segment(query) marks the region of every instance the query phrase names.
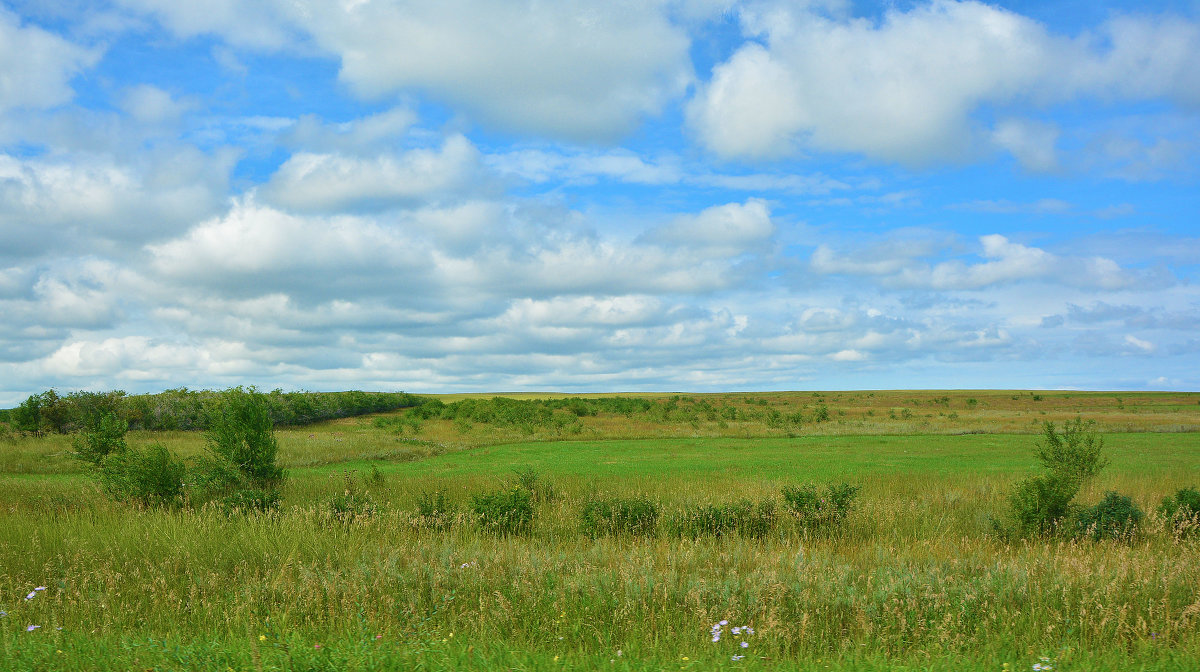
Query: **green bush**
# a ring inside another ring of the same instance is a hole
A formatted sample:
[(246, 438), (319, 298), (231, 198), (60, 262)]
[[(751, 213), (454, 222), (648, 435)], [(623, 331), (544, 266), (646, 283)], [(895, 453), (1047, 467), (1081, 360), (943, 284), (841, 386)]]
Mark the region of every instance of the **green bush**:
[(1188, 535), (1200, 528), (1200, 492), (1194, 487), (1187, 487), (1177, 491), (1175, 495), (1166, 497), (1162, 501), (1159, 507), (1159, 511), (1172, 526), (1178, 534)]
[(246, 391), (239, 387), (228, 390), (224, 397), (224, 402), (215, 412), (205, 437), (208, 450), (236, 467), (252, 488), (275, 488), (282, 482), (285, 476), (284, 472), (276, 463), (278, 447), (265, 396), (253, 390)]
[(99, 475), (103, 490), (114, 499), (150, 507), (180, 505), (183, 500), (183, 484), (186, 467), (161, 444), (152, 444), (144, 448), (130, 448), (111, 453), (101, 459)]
[(776, 509), (774, 500), (764, 500), (758, 503), (747, 500), (717, 505), (711, 504), (701, 504), (689, 506), (671, 521), (670, 528), (676, 535), (696, 538), (707, 535), (722, 537), (736, 535), (752, 538), (761, 538), (767, 536), (776, 526)]
[(531, 528), (534, 514), (533, 498), (529, 489), (516, 486), (511, 486), (493, 493), (475, 495), (471, 496), (471, 507), (481, 527), (486, 531), (503, 535), (525, 532)]
[(591, 538), (603, 535), (619, 535), (650, 536), (655, 534), (660, 514), (658, 503), (643, 497), (627, 498), (593, 499), (585, 503), (580, 512), (580, 527), (582, 532)]
[(125, 439), (129, 423), (111, 413), (105, 413), (97, 419), (94, 427), (89, 431), (85, 431), (75, 437), (73, 441), (76, 456), (95, 465), (99, 466), (103, 459), (111, 454), (123, 452), (128, 448)]
[(844, 483), (825, 486), (823, 495), (815, 484), (807, 484), (800, 486), (785, 486), (782, 491), (785, 506), (798, 520), (803, 528), (812, 529), (833, 525), (841, 522), (849, 513), (859, 490), (858, 487)]
[(439, 490), (432, 492), (423, 492), (418, 495), (416, 513), (414, 524), (423, 528), (442, 531), (448, 530), (452, 524), (456, 513), (454, 505), (449, 500), (445, 492)]
[(1144, 517), (1143, 513), (1129, 497), (1110, 491), (1101, 502), (1094, 506), (1080, 511), (1077, 517), (1078, 532), (1097, 541), (1104, 539), (1131, 539)]
[(1035, 454), (1046, 472), (1019, 482), (1009, 498), (1010, 521), (1007, 527), (995, 521), (996, 530), (1007, 536), (1046, 535), (1064, 531), (1064, 524), (1070, 517), (1079, 515), (1079, 508), (1073, 504), (1073, 499), (1083, 485), (1105, 467), (1107, 462), (1102, 456), (1103, 440), (1094, 429), (1094, 422), (1084, 422), (1078, 418), (1065, 424), (1060, 434), (1052, 422), (1044, 422), (1041, 442), (1036, 445)]

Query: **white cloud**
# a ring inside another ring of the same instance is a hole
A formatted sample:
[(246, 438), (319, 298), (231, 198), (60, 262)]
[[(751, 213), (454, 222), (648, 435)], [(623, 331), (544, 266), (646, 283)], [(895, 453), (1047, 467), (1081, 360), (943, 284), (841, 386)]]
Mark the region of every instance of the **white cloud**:
[(1012, 154), (1025, 170), (1032, 172), (1051, 172), (1060, 168), (1056, 148), (1056, 144), (1060, 134), (1059, 128), (1053, 124), (1017, 119), (1008, 119), (998, 123), (992, 134), (993, 143)]
[(74, 94), (69, 82), (75, 75), (93, 66), (100, 56), (100, 51), (83, 48), (36, 26), (22, 26), (19, 17), (0, 6), (0, 72), (4, 73), (0, 78), (0, 111), (24, 107), (41, 108), (50, 107), (70, 101)]
[(179, 35), (218, 34), (235, 45), (271, 49), (318, 49), (341, 60), (340, 78), (362, 97), (377, 100), (417, 91), (468, 109), (481, 120), (507, 129), (579, 139), (611, 138), (630, 132), (644, 116), (657, 114), (669, 102), (681, 96), (693, 78), (688, 51), (691, 42), (685, 30), (669, 21), (665, 4), (631, 1), (596, 3), (579, 0), (518, 5), (504, 0), (451, 0), (440, 2), (401, 0), (353, 3), (330, 0), (247, 2), (228, 0), (199, 4), (160, 0), (121, 0), (125, 6), (151, 13)]
[(720, 255), (734, 256), (753, 251), (761, 251), (764, 245), (769, 243), (775, 232), (775, 228), (771, 221), (769, 208), (766, 202), (760, 199), (750, 199), (743, 204), (733, 203), (708, 208), (698, 214), (682, 216), (671, 223), (647, 234), (642, 240), (675, 248), (699, 248), (714, 251)]
[(800, 145), (824, 150), (857, 152), (897, 161), (916, 162), (962, 155), (971, 141), (967, 116), (978, 104), (1010, 100), (1035, 82), (1047, 36), (1041, 27), (1024, 17), (978, 3), (938, 2), (905, 13), (890, 11), (879, 26), (863, 19), (840, 21), (806, 13), (777, 12), (757, 19), (767, 37), (768, 47), (750, 43), (714, 70), (712, 81), (701, 89), (689, 108), (689, 120), (705, 145), (724, 156), (767, 156), (791, 153)]
[(140, 165), (118, 164), (108, 157), (80, 154), (26, 160), (0, 153), (0, 256), (19, 253), (34, 256), (51, 251), (68, 252), (117, 253), (131, 244), (168, 236), (201, 217), (211, 214), (224, 199), (232, 155), (207, 156), (191, 148), (155, 153), (140, 158)]
[[(978, 150), (979, 130), (971, 119), (979, 109), (1019, 104), (1047, 105), (1090, 97), (1111, 100), (1168, 100), (1191, 108), (1200, 103), (1200, 74), (1190, 65), (1200, 59), (1200, 25), (1179, 17), (1117, 17), (1103, 26), (1098, 35), (1086, 34), (1076, 39), (1049, 33), (1041, 24), (1010, 11), (972, 1), (934, 0), (906, 11), (888, 10), (880, 22), (790, 9), (743, 12), (745, 30), (765, 38), (765, 45), (750, 41), (716, 69), (688, 106), (688, 122), (704, 146), (726, 157), (767, 157), (794, 154), (805, 149), (855, 153), (910, 164), (962, 158)], [(990, 133), (991, 143), (1012, 153), (1030, 171), (1048, 171), (1058, 166), (1054, 145), (1058, 132), (1050, 125), (1007, 118)]]
[(1027, 281), (1041, 281), (1075, 287), (1111, 290), (1132, 287), (1143, 283), (1137, 275), (1124, 269), (1113, 260), (1102, 257), (1067, 257), (1056, 255), (1040, 248), (1014, 243), (998, 233), (980, 237), (979, 262), (969, 263), (957, 259), (930, 264), (918, 260), (911, 250), (899, 250), (892, 256), (881, 255), (882, 247), (866, 248), (866, 253), (861, 259), (858, 253), (839, 254), (827, 245), (819, 246), (810, 260), (810, 268), (816, 273), (879, 276), (884, 285), (899, 288), (920, 288), (946, 291), (961, 290), (977, 290), (996, 285)]
[(190, 104), (173, 99), (170, 93), (152, 85), (142, 84), (126, 88), (119, 102), (120, 107), (136, 121), (141, 124), (155, 125), (176, 122), (190, 108)]
[(267, 201), (300, 211), (335, 211), (362, 208), (379, 208), (397, 204), (425, 202), (473, 186), (478, 179), (478, 151), (463, 135), (448, 137), (440, 150), (416, 149), (401, 153), (364, 157), (302, 152), (292, 155), (277, 171), (260, 192)]

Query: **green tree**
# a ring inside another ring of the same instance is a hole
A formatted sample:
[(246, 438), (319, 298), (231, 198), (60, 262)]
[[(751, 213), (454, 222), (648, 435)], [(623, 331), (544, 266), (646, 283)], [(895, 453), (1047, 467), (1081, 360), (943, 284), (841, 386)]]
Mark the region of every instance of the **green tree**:
[(284, 471), (276, 464), (278, 448), (267, 400), (253, 388), (248, 391), (239, 386), (222, 393), (223, 402), (215, 411), (208, 430), (205, 434), (206, 446), (210, 452), (234, 466), (253, 488), (273, 488), (282, 482), (285, 477)]

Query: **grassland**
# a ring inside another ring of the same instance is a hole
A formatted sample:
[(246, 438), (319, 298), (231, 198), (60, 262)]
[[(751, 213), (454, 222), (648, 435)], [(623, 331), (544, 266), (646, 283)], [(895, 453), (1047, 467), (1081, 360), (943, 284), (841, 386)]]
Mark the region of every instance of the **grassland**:
[[(1031, 669), (1036, 662), (1061, 670), (1200, 669), (1200, 549), (1195, 538), (1180, 538), (1153, 514), (1132, 543), (1065, 540), (1006, 541), (992, 534), (989, 516), (1001, 512), (1013, 483), (1032, 472), (1036, 432), (1044, 420), (1093, 419), (1104, 432), (1111, 464), (1078, 498), (1092, 504), (1107, 490), (1121, 491), (1151, 512), (1161, 497), (1200, 479), (1200, 394), (882, 392), (656, 395), (651, 413), (589, 415), (533, 427), (430, 418), (406, 423), (408, 411), (280, 430), (280, 460), (290, 473), (280, 514), (229, 517), (216, 511), (133, 510), (105, 499), (61, 435), (0, 442), (0, 611), (0, 657), (11, 670), (379, 670), (406, 669), (638, 670), (783, 669)], [(697, 503), (778, 497), (780, 486), (808, 481), (847, 481), (863, 489), (845, 525), (829, 531), (807, 531), (785, 518), (768, 537), (585, 537), (577, 529), (580, 506), (593, 497), (645, 495), (660, 503), (665, 516)], [(481, 532), (464, 511), (470, 495), (497, 488), (517, 468), (535, 467), (556, 489), (527, 534), (499, 538)], [(419, 496), (441, 489), (461, 511), (448, 531), (423, 528), (414, 512)], [(349, 488), (369, 495), (377, 511), (347, 524), (333, 517), (328, 503)], [(160, 440), (182, 456), (198, 454), (203, 441), (194, 432), (130, 433), (131, 444)], [(710, 627), (723, 619), (755, 629), (742, 650), (730, 634), (714, 644)]]

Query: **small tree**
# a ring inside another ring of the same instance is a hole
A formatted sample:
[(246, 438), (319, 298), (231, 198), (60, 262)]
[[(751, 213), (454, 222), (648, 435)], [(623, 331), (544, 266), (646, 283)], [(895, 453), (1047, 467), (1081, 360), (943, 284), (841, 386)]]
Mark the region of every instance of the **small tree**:
[(77, 457), (98, 466), (108, 455), (125, 451), (127, 447), (125, 436), (128, 429), (128, 423), (112, 413), (104, 413), (97, 421), (95, 426), (89, 431), (85, 431), (75, 437), (73, 443)]
[(210, 452), (232, 464), (253, 487), (274, 487), (281, 483), (285, 476), (284, 472), (276, 463), (278, 447), (269, 413), (269, 408), (264, 398), (252, 388), (249, 392), (237, 386), (223, 393), (224, 402), (215, 412), (210, 424), (210, 428), (205, 434), (206, 446)]
[(1054, 423), (1046, 421), (1043, 426), (1042, 441), (1037, 444), (1035, 454), (1047, 472), (1021, 481), (1009, 498), (1012, 527), (1005, 531), (997, 522), (997, 529), (1019, 536), (1048, 534), (1059, 530), (1062, 522), (1079, 511), (1072, 501), (1083, 485), (1108, 464), (1102, 456), (1103, 440), (1095, 431), (1094, 422), (1084, 422), (1078, 418), (1065, 424), (1061, 433), (1056, 430)]

